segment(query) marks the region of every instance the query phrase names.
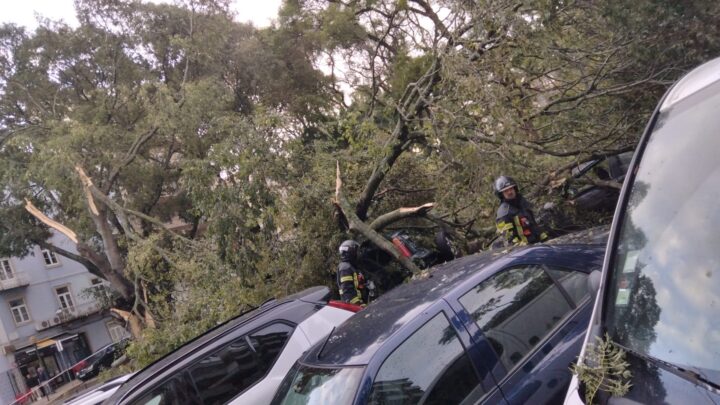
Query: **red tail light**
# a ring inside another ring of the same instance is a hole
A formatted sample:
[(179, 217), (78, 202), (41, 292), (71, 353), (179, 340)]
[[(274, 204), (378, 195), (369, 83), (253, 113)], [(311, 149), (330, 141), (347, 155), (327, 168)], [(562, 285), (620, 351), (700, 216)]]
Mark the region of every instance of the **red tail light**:
[(71, 370), (75, 373), (77, 373), (84, 368), (87, 364), (88, 363), (84, 360), (82, 360), (73, 366), (72, 365)]
[(392, 239), (392, 242), (404, 257), (408, 257), (408, 258), (412, 256), (412, 254), (405, 244), (398, 238), (397, 237)]
[(328, 306), (346, 310), (357, 313), (358, 312), (363, 309), (363, 307), (359, 305), (355, 304), (347, 303), (340, 301), (335, 300), (331, 300), (328, 302)]

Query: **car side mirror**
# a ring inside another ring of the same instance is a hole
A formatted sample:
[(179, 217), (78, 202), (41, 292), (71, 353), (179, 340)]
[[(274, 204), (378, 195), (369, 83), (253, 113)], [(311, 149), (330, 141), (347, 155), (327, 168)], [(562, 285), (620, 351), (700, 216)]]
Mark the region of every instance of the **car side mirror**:
[(593, 270), (589, 275), (587, 281), (587, 287), (591, 294), (595, 295), (599, 290), (602, 278), (602, 273), (598, 270)]

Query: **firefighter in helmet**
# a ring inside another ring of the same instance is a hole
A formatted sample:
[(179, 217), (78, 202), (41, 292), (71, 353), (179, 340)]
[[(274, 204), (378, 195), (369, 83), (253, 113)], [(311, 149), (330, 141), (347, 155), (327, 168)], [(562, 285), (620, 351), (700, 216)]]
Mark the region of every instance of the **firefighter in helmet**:
[(498, 209), (496, 219), (497, 230), (504, 238), (506, 242), (513, 245), (538, 243), (545, 240), (549, 237), (538, 225), (536, 221), (530, 205), (527, 201), (520, 193), (516, 182), (511, 178), (507, 176), (499, 176), (494, 183), (494, 190), (501, 203)]
[(364, 276), (356, 267), (357, 263), (359, 244), (353, 240), (346, 240), (339, 246), (339, 250), (341, 261), (338, 268), (337, 275), (337, 279), (341, 300), (348, 303), (360, 305), (365, 305), (367, 299), (367, 295)]

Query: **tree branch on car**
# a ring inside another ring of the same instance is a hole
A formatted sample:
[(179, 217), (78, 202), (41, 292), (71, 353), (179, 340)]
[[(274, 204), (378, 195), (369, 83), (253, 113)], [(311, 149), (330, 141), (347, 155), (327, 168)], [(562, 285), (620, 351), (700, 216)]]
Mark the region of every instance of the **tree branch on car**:
[(391, 242), (386, 239), (374, 229), (359, 218), (342, 192), (342, 183), (339, 160), (336, 164), (336, 186), (334, 204), (343, 216), (350, 231), (358, 233), (362, 235), (375, 245), (387, 253), (397, 261), (405, 268), (414, 273), (419, 272), (419, 268), (408, 258), (402, 255)]

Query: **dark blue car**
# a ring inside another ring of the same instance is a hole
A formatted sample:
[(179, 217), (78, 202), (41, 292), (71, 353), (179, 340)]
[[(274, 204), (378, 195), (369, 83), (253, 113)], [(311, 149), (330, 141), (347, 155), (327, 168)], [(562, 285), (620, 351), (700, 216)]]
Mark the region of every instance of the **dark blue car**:
[(273, 400), (274, 404), (459, 404), (485, 402), (495, 404), (541, 404), (562, 402), (571, 377), (569, 367), (579, 353), (591, 313), (594, 294), (591, 287), (591, 272), (602, 267), (605, 243), (587, 243), (589, 238), (576, 238), (572, 244), (542, 245), (516, 249), (508, 253), (492, 251), (459, 259), (436, 268), (420, 279), (394, 289), (335, 329), (326, 340), (317, 344), (300, 359), (286, 377)]

